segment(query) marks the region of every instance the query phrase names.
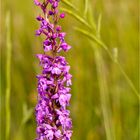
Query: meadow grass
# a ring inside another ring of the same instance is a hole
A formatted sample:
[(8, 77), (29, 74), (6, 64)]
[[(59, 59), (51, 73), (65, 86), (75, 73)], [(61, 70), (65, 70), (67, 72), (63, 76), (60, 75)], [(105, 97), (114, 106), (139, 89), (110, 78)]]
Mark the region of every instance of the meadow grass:
[[(121, 0), (117, 1), (109, 0), (62, 0), (61, 10), (67, 12), (64, 23), (59, 22), (63, 26), (63, 30), (67, 32), (66, 40), (73, 47), (66, 57), (71, 66), (71, 72), (73, 76), (72, 97), (70, 109), (71, 111), (73, 122), (73, 129), (74, 131), (72, 140), (138, 140), (139, 130), (139, 81), (138, 77), (139, 73), (138, 62), (139, 53), (138, 34), (138, 0), (131, 1), (127, 0)], [(35, 76), (41, 71), (38, 66), (38, 61), (35, 56), (38, 53), (42, 53), (41, 39), (35, 37), (35, 31), (39, 26), (35, 20), (36, 15), (40, 13), (31, 1), (26, 0), (22, 2), (18, 0), (10, 1), (5, 0), (2, 4), (2, 19), (0, 22), (3, 34), (0, 41), (1, 53), (1, 92), (0, 96), (1, 100), (0, 106), (1, 114), (1, 140), (5, 139), (5, 132), (6, 128), (8, 136), (10, 131), (10, 135), (9, 139), (16, 140), (26, 140), (35, 138), (35, 130), (36, 126), (34, 114), (34, 109), (36, 102), (37, 93), (36, 88), (37, 82)], [(11, 41), (7, 38), (12, 44), (12, 56), (11, 60), (8, 54), (11, 51), (7, 49), (8, 46), (5, 40), (9, 31), (4, 27), (7, 8), (11, 11), (11, 26), (9, 22), (7, 27), (11, 27)], [(10, 98), (5, 98), (5, 88), (11, 89), (10, 96)], [(5, 115), (9, 113), (9, 104), (11, 109), (11, 115), (6, 119)], [(11, 68), (6, 68), (11, 62)], [(6, 125), (5, 122), (9, 124), (9, 120), (12, 125)], [(11, 85), (9, 78), (11, 75)], [(5, 110), (5, 104), (7, 108), (8, 111)]]

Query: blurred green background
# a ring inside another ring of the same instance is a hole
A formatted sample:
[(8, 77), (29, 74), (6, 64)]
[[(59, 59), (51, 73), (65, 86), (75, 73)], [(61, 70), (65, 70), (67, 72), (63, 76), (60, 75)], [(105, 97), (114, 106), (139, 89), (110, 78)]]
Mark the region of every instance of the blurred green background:
[[(86, 29), (85, 25), (81, 23), (68, 14), (62, 23), (60, 23), (63, 27), (63, 31), (67, 32), (66, 40), (73, 48), (66, 54), (62, 54), (67, 57), (67, 59), (71, 66), (71, 72), (73, 76), (72, 95), (71, 104), (69, 108), (71, 111), (71, 116), (73, 120), (73, 135), (72, 140), (138, 140), (139, 130), (139, 100), (123, 75), (118, 66), (110, 58), (106, 50), (102, 49), (98, 52), (95, 47), (101, 48), (80, 33), (74, 30), (75, 25), (76, 26), (82, 29)], [(37, 92), (36, 88), (37, 84), (36, 75), (41, 72), (37, 59), (35, 55), (43, 52), (41, 44), (42, 39), (35, 36), (35, 30), (39, 28), (39, 24), (34, 18), (40, 13), (41, 13), (31, 0), (26, 0), (22, 1), (16, 0), (12, 1), (6, 0), (1, 2), (1, 18), (0, 22), (1, 32), (0, 40), (1, 56), (1, 72), (0, 113), (1, 117), (0, 128), (1, 132), (0, 133), (1, 140), (5, 140), (5, 132), (6, 126), (5, 113), (5, 102), (6, 80), (6, 56), (7, 52), (6, 43), (6, 12), (10, 10), (11, 16), (11, 38), (12, 46), (11, 69), (11, 92), (10, 101), (11, 117), (10, 140), (33, 140), (36, 136), (35, 130), (36, 126), (34, 110), (37, 100)], [(102, 13), (101, 32), (101, 37), (113, 55), (114, 48), (119, 53), (115, 53), (124, 70), (132, 81), (136, 89), (139, 90), (139, 69), (138, 65), (139, 49), (138, 35), (139, 27), (139, 0), (89, 0), (87, 10), (91, 13), (84, 16), (84, 9), (86, 1), (82, 0), (70, 0), (79, 11), (79, 14), (84, 17), (87, 22), (93, 18), (94, 23), (96, 24), (100, 13)], [(61, 7), (69, 8), (69, 7), (61, 3)]]

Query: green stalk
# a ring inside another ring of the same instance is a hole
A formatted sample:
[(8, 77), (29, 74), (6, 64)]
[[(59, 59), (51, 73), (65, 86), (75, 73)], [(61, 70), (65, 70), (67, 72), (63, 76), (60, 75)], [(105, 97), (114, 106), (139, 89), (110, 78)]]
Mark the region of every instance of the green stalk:
[(84, 0), (84, 6), (85, 4), (84, 11), (84, 17), (88, 16), (87, 15), (88, 9), (88, 0)]
[[(101, 108), (103, 116), (104, 124), (106, 135), (107, 140), (115, 140), (115, 137), (113, 127), (111, 121), (112, 119), (111, 114), (111, 110), (109, 98), (109, 94), (107, 80), (105, 70), (106, 72), (105, 67), (105, 62), (103, 58), (102, 51), (102, 49), (98, 47), (99, 46), (93, 44), (95, 60), (97, 72), (97, 76), (99, 85), (100, 97)], [(101, 23), (101, 18), (102, 20), (101, 14), (100, 14), (98, 19), (96, 36), (97, 36), (97, 39), (100, 39)]]
[(11, 83), (11, 75), (10, 77), (11, 71), (11, 38), (10, 23), (10, 12), (7, 12), (6, 19), (6, 27), (7, 31), (6, 46), (7, 46), (6, 53), (6, 95), (5, 99), (6, 115), (6, 140), (9, 140), (10, 134), (10, 99)]
[(121, 116), (122, 118), (121, 114), (122, 116), (121, 111), (121, 99), (120, 101), (121, 97), (121, 94), (119, 90), (119, 87), (116, 83), (117, 80), (118, 82), (118, 75), (119, 73), (117, 71), (116, 66), (113, 62), (112, 65), (112, 75), (113, 73), (112, 78), (112, 86), (111, 90), (112, 96), (111, 94), (112, 98), (112, 107), (113, 111), (112, 115), (113, 113), (112, 119), (113, 117), (113, 124), (115, 125), (113, 125), (116, 138), (116, 140), (122, 140), (122, 135), (123, 133), (122, 134), (123, 130), (122, 129)]
[(100, 48), (97, 48), (95, 45), (94, 49), (95, 59), (97, 70), (97, 76), (99, 85), (100, 95), (101, 108), (103, 116), (105, 129), (107, 140), (114, 140), (113, 130), (112, 127), (113, 129), (111, 122), (111, 112), (110, 108), (109, 95), (108, 89), (106, 76), (105, 72), (105, 68), (104, 63), (102, 56), (102, 52)]

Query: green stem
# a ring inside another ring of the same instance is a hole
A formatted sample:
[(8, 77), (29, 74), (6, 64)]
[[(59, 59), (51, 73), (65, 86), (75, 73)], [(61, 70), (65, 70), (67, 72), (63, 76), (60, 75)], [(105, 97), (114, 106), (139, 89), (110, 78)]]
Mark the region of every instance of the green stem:
[(111, 67), (112, 71), (112, 88), (109, 90), (111, 90), (112, 104), (113, 114), (112, 112), (113, 116), (112, 115), (113, 124), (114, 132), (116, 140), (122, 140), (122, 129), (121, 116), (122, 118), (121, 114), (122, 116), (121, 111), (121, 102), (120, 98), (121, 100), (120, 96), (121, 98), (121, 93), (120, 93), (118, 85), (116, 85), (116, 81), (118, 80), (118, 75), (119, 73), (117, 71), (115, 62), (114, 64), (113, 62)]
[(7, 50), (5, 51), (7, 52), (6, 57), (6, 95), (5, 99), (6, 115), (6, 140), (9, 140), (10, 132), (10, 99), (11, 83), (11, 76), (10, 78), (11, 70), (11, 40), (10, 25), (10, 12), (7, 12), (6, 19), (7, 36), (6, 42), (7, 46)]
[(132, 82), (128, 76), (125, 72), (120, 63), (117, 61), (116, 63), (119, 68), (121, 72), (124, 76), (129, 85), (134, 92), (135, 94), (139, 99), (140, 101), (140, 96), (138, 92)]
[(95, 55), (95, 59), (97, 70), (98, 84), (99, 82), (100, 97), (101, 107), (103, 115), (105, 129), (107, 140), (114, 140), (113, 129), (112, 130), (111, 117), (111, 112), (110, 108), (109, 95), (108, 89), (106, 76), (105, 72), (104, 61), (103, 63), (102, 53), (100, 49), (95, 46), (94, 49), (95, 47), (94, 51)]
[[(102, 51), (98, 46), (95, 46), (95, 48), (93, 44), (93, 46), (95, 55), (94, 54), (95, 58), (96, 65), (97, 71), (97, 75), (99, 86), (100, 96), (101, 108), (103, 116), (104, 123), (105, 129), (107, 140), (115, 140), (115, 137), (112, 124), (111, 121), (111, 110), (109, 98), (109, 94), (107, 80), (105, 70), (106, 72), (105, 67), (105, 62), (103, 58)], [(99, 40), (100, 38), (101, 22), (101, 13), (98, 19), (97, 27), (96, 31), (97, 29), (97, 31), (96, 35)]]
[(88, 9), (88, 0), (84, 0), (84, 6), (85, 4), (84, 9), (84, 17), (88, 16), (87, 15)]

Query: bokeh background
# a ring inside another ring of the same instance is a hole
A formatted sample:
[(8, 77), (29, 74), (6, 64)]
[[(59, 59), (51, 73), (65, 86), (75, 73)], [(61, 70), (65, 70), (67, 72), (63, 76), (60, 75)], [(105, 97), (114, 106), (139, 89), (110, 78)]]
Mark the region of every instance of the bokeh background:
[[(101, 62), (97, 60), (96, 49), (94, 51), (93, 47), (100, 47), (93, 43), (83, 35), (74, 30), (76, 26), (82, 29), (86, 29), (84, 25), (68, 14), (67, 14), (66, 18), (60, 23), (63, 27), (63, 31), (67, 32), (66, 40), (73, 48), (66, 54), (61, 54), (67, 57), (67, 59), (71, 66), (71, 72), (73, 76), (72, 95), (71, 104), (69, 108), (71, 111), (71, 116), (73, 120), (73, 135), (72, 140), (138, 140), (139, 130), (139, 100), (125, 78), (119, 68), (110, 58), (107, 52), (103, 48), (100, 54), (103, 66), (99, 67)], [(6, 80), (6, 56), (7, 52), (6, 43), (6, 12), (10, 10), (11, 18), (11, 23), (10, 27), (11, 31), (12, 55), (11, 60), (11, 92), (10, 101), (11, 117), (10, 140), (31, 140), (35, 139), (36, 135), (35, 129), (36, 125), (34, 113), (34, 108), (37, 101), (37, 92), (36, 88), (37, 84), (36, 75), (41, 72), (37, 59), (35, 55), (43, 52), (41, 44), (42, 39), (35, 36), (35, 30), (39, 28), (39, 24), (34, 18), (40, 13), (41, 13), (31, 0), (23, 0), (25, 1), (15, 0), (13, 1), (5, 0), (1, 2), (1, 14), (0, 25), (1, 29), (0, 44), (1, 56), (0, 54), (1, 62), (1, 72), (0, 113), (1, 117), (0, 128), (1, 132), (0, 133), (1, 140), (5, 140), (5, 131), (6, 127), (5, 112), (5, 102)], [(101, 32), (101, 37), (112, 53), (114, 49), (118, 51), (115, 54), (119, 60), (125, 72), (129, 77), (138, 91), (139, 91), (139, 69), (138, 65), (139, 47), (138, 37), (139, 25), (139, 13), (138, 9), (139, 4), (139, 0), (89, 0), (88, 10), (94, 15), (92, 17), (95, 24), (97, 23), (99, 14), (102, 13)], [(79, 11), (79, 15), (83, 16), (85, 4), (84, 0), (70, 0)], [(61, 7), (69, 8), (65, 4), (61, 4)], [(84, 18), (88, 21), (89, 15), (88, 13)], [(103, 86), (106, 89), (99, 89)], [(101, 72), (99, 74), (98, 71), (101, 68)]]

